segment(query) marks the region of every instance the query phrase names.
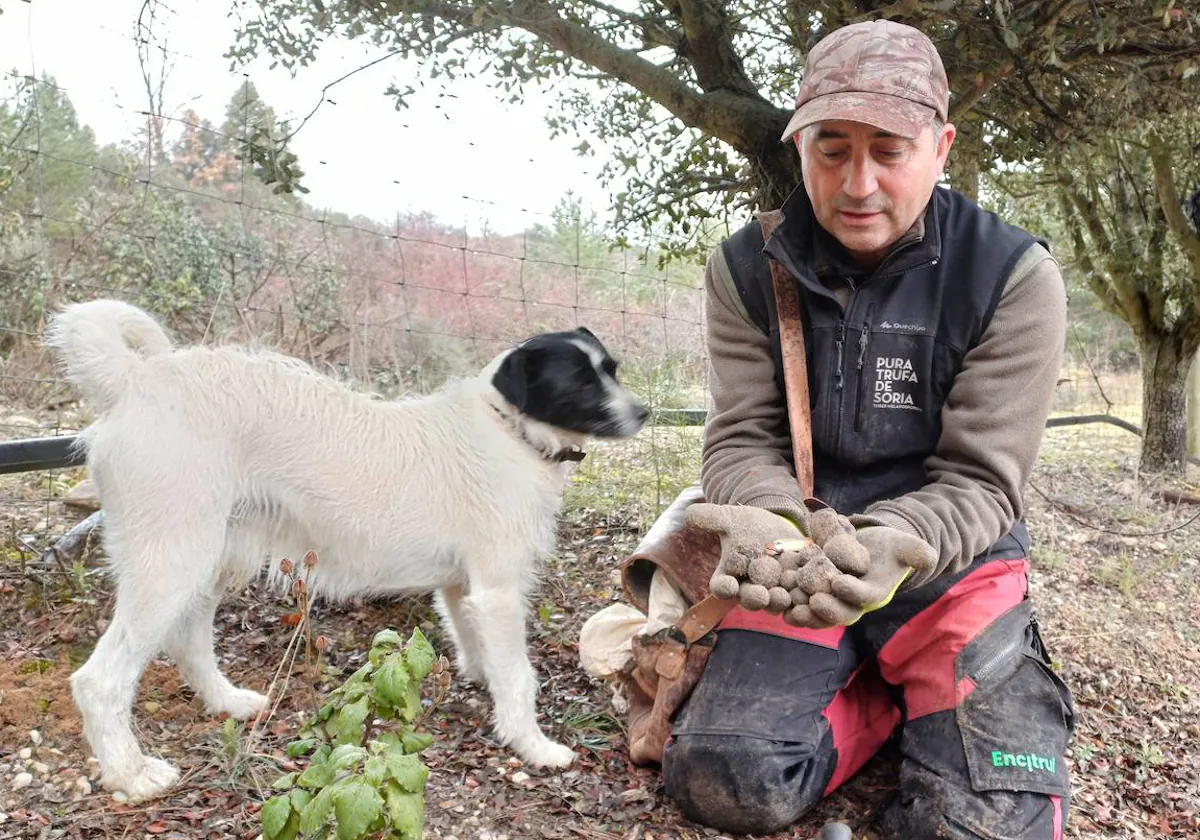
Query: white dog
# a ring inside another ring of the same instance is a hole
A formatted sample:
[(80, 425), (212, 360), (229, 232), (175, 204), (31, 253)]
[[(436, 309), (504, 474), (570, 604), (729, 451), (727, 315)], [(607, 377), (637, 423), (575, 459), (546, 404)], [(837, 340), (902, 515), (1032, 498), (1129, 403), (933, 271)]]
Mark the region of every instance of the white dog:
[(540, 558), (552, 548), (567, 471), (589, 437), (624, 438), (639, 432), (649, 411), (615, 381), (616, 365), (598, 339), (585, 329), (537, 336), (495, 358), (479, 375), (421, 399), (391, 402), (351, 391), (290, 357), (225, 347), (173, 349), (163, 329), (145, 312), (119, 301), (102, 300), (68, 306), (50, 324), (46, 343), (59, 352), (66, 376), (92, 401), (99, 419), (79, 436), (106, 515), (104, 544), (118, 583), (114, 617), (88, 660), (71, 678), (72, 692), (106, 787), (138, 800), (160, 794), (179, 778), (172, 764), (143, 754), (130, 726), (131, 706), (144, 665), (161, 650), (169, 654), (209, 710), (249, 719), (265, 707), (263, 695), (235, 687), (218, 669), (212, 646), (214, 612), (225, 590), (245, 582), (273, 560), (314, 549), (320, 558), (307, 581), (315, 595), (335, 599), (357, 594), (437, 592), (437, 606), (465, 677), (486, 683), (493, 701), (497, 735), (525, 760), (537, 766), (566, 766), (575, 753), (543, 735), (535, 719), (536, 678), (526, 651), (526, 602)]

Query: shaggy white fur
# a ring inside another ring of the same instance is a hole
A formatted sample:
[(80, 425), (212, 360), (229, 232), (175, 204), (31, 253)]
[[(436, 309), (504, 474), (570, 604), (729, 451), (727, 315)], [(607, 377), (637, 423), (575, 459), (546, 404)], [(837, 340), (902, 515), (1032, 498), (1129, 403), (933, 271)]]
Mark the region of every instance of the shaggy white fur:
[[(80, 435), (106, 516), (104, 543), (118, 586), (114, 617), (88, 660), (70, 679), (87, 739), (101, 766), (103, 786), (137, 799), (155, 796), (175, 783), (179, 773), (170, 763), (143, 754), (131, 727), (131, 707), (144, 665), (161, 650), (169, 654), (210, 711), (249, 719), (266, 707), (263, 695), (235, 687), (218, 669), (212, 642), (214, 613), (223, 593), (285, 557), (300, 558), (311, 548), (320, 558), (307, 583), (316, 596), (334, 599), (360, 594), (437, 592), (436, 605), (455, 647), (460, 674), (487, 684), (493, 702), (497, 735), (530, 764), (561, 767), (575, 758), (571, 748), (546, 738), (536, 722), (537, 681), (526, 651), (526, 604), (539, 559), (552, 548), (568, 465), (546, 456), (583, 443), (588, 435), (531, 419), (502, 397), (492, 381), (508, 350), (476, 376), (428, 397), (394, 402), (351, 391), (290, 357), (231, 348), (174, 348), (152, 317), (125, 302), (102, 300), (69, 306), (53, 319), (46, 342), (60, 353), (66, 375), (95, 405), (99, 419)], [(604, 373), (603, 419), (614, 438), (636, 434), (645, 420), (645, 407)], [(565, 338), (563, 352), (597, 353), (591, 342)], [(575, 383), (563, 382), (561, 398), (568, 401)]]

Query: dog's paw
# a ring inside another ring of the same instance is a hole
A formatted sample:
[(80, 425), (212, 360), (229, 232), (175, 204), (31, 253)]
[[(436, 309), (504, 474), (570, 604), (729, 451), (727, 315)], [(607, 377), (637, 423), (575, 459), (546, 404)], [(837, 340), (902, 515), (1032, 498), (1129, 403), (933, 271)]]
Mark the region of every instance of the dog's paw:
[(232, 717), (241, 720), (248, 720), (254, 718), (268, 706), (268, 698), (260, 693), (246, 689), (236, 689), (221, 696), (209, 705), (209, 711), (214, 714), (227, 713)]
[(121, 791), (133, 802), (154, 798), (173, 786), (179, 780), (179, 771), (170, 763), (160, 759), (144, 756), (140, 771), (132, 775), (112, 776), (102, 777), (101, 785), (112, 792)]
[(576, 753), (568, 746), (544, 738), (531, 749), (519, 750), (523, 758), (531, 764), (539, 767), (556, 768), (562, 768), (571, 764), (577, 757)]

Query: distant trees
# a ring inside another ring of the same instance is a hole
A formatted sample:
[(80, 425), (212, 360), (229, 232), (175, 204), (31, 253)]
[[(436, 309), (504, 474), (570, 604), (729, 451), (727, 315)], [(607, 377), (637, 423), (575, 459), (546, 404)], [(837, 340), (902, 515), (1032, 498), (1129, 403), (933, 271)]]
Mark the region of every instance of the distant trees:
[(317, 222), (301, 199), (271, 180), (249, 139), (287, 136), (271, 107), (249, 83), (234, 92), (219, 125), (198, 113), (160, 120), (130, 143), (98, 148), (90, 130), (80, 124), (68, 97), (50, 77), (25, 81), (15, 97), (0, 105), (0, 333), (0, 357), (36, 364), (44, 310), (68, 299), (114, 294), (156, 312), (182, 341), (254, 338), (386, 391), (425, 390), (472, 368), (489, 355), (537, 330), (568, 328), (584, 322), (615, 345), (626, 341), (646, 368), (668, 356), (700, 358), (699, 309), (694, 280), (676, 282), (651, 267), (658, 254), (615, 251), (595, 216), (568, 194), (547, 223), (520, 234), (470, 236), (425, 214), (395, 219), (395, 226), (323, 213)]

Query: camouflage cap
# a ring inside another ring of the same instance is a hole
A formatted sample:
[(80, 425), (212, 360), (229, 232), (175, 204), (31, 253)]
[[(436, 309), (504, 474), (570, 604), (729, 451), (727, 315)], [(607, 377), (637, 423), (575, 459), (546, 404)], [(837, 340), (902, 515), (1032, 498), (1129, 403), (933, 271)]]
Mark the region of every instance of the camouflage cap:
[(935, 112), (945, 122), (948, 116), (949, 85), (941, 59), (930, 38), (915, 28), (886, 19), (852, 24), (835, 30), (820, 41), (808, 55), (794, 113), (781, 139), (786, 140), (806, 126), (827, 120), (846, 120), (865, 123), (903, 137), (916, 138), (931, 122)]

